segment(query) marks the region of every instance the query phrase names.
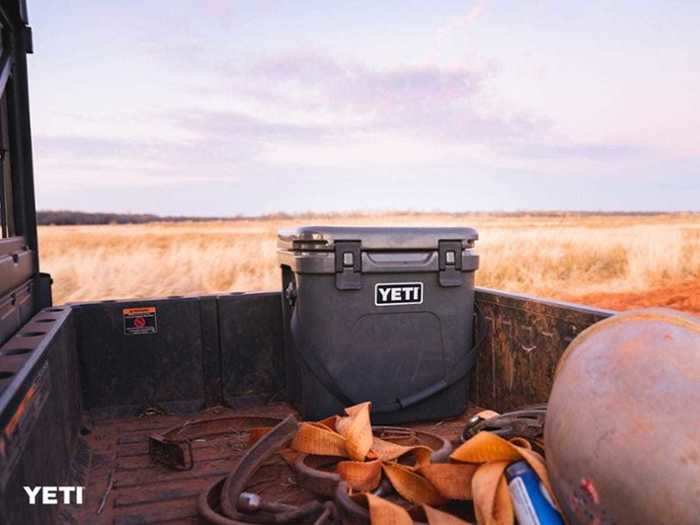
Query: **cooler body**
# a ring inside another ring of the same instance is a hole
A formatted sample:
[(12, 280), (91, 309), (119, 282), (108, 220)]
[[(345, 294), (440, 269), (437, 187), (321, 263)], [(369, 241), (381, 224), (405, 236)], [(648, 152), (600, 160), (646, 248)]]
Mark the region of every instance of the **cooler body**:
[(449, 417), (461, 413), (467, 400), (469, 372), (476, 358), (473, 346), (474, 275), (479, 259), (473, 247), (478, 234), (471, 228), (382, 228), (304, 227), (280, 233), (279, 250), (283, 282), (283, 305), (288, 394), (305, 419), (318, 419), (341, 412), (344, 406), (370, 400), (373, 408), (372, 419), (378, 423), (392, 423)]

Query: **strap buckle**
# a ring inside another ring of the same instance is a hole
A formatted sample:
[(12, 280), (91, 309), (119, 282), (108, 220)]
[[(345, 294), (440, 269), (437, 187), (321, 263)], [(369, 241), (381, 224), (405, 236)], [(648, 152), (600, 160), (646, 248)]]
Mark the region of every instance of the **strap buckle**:
[(154, 433), (149, 436), (149, 454), (153, 460), (172, 469), (179, 470), (192, 470), (194, 462), (193, 457), (192, 444), (189, 439), (177, 440), (171, 440), (160, 434)]

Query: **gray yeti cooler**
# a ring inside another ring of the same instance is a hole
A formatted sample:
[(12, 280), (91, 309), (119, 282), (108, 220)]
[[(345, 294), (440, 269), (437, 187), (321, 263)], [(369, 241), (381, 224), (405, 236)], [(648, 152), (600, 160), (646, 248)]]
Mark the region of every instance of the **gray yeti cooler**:
[(385, 228), (311, 226), (279, 232), (278, 249), (283, 277), (283, 306), (288, 394), (305, 419), (318, 419), (341, 412), (343, 407), (365, 401), (372, 401), (372, 422), (391, 423), (450, 417), (461, 413), (466, 405), (469, 373), (476, 358), (472, 339), (474, 296), (474, 275), (479, 260), (473, 248), (478, 233), (472, 228)]

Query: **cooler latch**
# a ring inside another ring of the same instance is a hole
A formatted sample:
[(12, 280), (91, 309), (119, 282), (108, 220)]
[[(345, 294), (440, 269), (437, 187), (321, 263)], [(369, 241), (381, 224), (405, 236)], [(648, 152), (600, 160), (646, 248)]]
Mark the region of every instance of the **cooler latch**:
[(335, 241), (335, 258), (336, 288), (340, 290), (358, 290), (362, 288), (361, 275), (362, 270), (361, 251), (361, 241)]
[(464, 283), (464, 276), (462, 270), (462, 245), (461, 241), (439, 241), (438, 251), (439, 259), (439, 284), (444, 287), (451, 287), (462, 286)]

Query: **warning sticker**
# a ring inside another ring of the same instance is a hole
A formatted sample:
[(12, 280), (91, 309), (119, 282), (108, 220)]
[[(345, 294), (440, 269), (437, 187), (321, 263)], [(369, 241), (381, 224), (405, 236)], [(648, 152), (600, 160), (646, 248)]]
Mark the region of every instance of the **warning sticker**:
[(152, 307), (142, 307), (126, 308), (122, 309), (124, 330), (124, 335), (136, 335), (153, 334), (157, 333), (157, 308)]

